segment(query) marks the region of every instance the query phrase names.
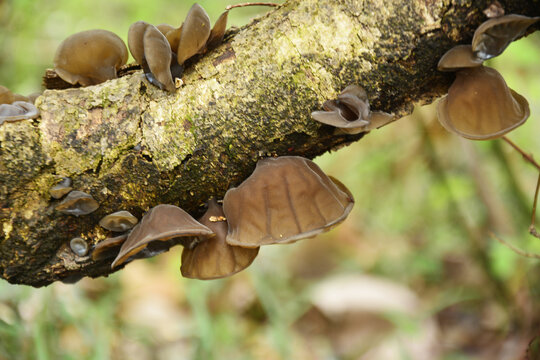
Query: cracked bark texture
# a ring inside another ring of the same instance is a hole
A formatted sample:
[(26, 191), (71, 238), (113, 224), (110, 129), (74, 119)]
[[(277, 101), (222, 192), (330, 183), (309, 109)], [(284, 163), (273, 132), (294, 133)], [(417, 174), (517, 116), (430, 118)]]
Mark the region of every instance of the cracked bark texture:
[[(111, 259), (94, 261), (88, 256), (79, 258), (69, 248), (70, 239), (81, 236), (91, 247), (113, 234), (98, 226), (98, 222), (106, 214), (126, 209), (139, 218), (151, 207), (161, 203), (177, 204), (196, 217), (202, 213), (205, 202), (213, 195), (221, 199), (228, 188), (238, 184), (248, 176), (260, 156), (299, 155), (310, 158), (360, 139), (363, 135), (335, 136), (332, 129), (311, 120), (309, 112), (320, 109), (324, 100), (334, 98), (347, 84), (359, 84), (366, 89), (373, 109), (395, 113), (396, 119), (410, 113), (414, 104), (427, 103), (446, 92), (454, 75), (436, 72), (436, 64), (443, 53), (456, 44), (470, 42), (475, 28), (486, 19), (482, 12), (490, 1), (442, 0), (385, 1), (377, 0), (291, 0), (241, 29), (231, 31), (222, 45), (188, 67), (183, 79), (184, 85), (174, 93), (166, 93), (150, 85), (140, 72), (90, 87), (64, 90), (48, 90), (35, 102), (42, 114), (38, 119), (3, 124), (0, 128), (0, 276), (12, 283), (42, 286), (58, 280), (70, 282), (85, 276), (97, 277), (109, 274)], [(93, 214), (79, 217), (65, 215), (53, 210), (60, 200), (52, 200), (48, 193), (58, 176), (72, 177), (74, 189), (91, 193), (101, 206)], [(502, 3), (507, 13), (540, 16), (540, 1), (509, 0)]]

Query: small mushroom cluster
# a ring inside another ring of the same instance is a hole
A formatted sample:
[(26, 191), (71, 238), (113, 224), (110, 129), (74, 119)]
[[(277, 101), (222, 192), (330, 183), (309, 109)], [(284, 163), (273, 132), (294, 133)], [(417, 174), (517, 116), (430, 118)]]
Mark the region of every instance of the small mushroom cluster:
[(531, 18), (520, 15), (511, 14), (490, 19), (479, 26), (475, 31), (471, 45), (459, 45), (448, 51), (440, 60), (438, 64), (438, 71), (456, 71), (456, 79), (448, 90), (448, 94), (440, 100), (437, 110), (439, 122), (449, 131), (469, 139), (476, 140), (494, 139), (500, 137), (524, 123), (529, 116), (530, 111), (527, 99), (508, 87), (502, 76), (494, 69), (482, 65), (483, 61), (501, 54), (511, 42), (523, 35), (529, 26), (540, 20), (540, 17)]
[[(209, 200), (207, 212), (197, 221), (178, 206), (162, 204), (150, 209), (136, 226), (127, 234), (98, 243), (91, 256), (96, 260), (116, 256), (111, 266), (115, 267), (137, 258), (143, 258), (156, 255), (177, 244), (183, 244), (181, 272), (184, 277), (202, 279), (214, 279), (232, 275), (244, 269), (252, 263), (262, 245), (291, 243), (301, 239), (308, 238), (329, 230), (344, 220), (353, 208), (354, 200), (348, 189), (338, 181), (328, 176), (312, 161), (300, 157), (286, 156), (275, 158), (267, 158), (259, 161), (254, 172), (239, 187), (229, 189), (223, 198), (223, 207), (214, 199)], [(109, 228), (104, 224), (106, 217), (99, 224), (114, 231), (123, 230), (134, 225), (137, 221), (127, 221), (128, 227)]]
[(81, 191), (73, 190), (71, 178), (66, 177), (61, 177), (55, 185), (48, 190), (51, 197), (58, 200), (66, 196), (59, 204), (55, 206), (55, 210), (67, 215), (80, 216), (90, 214), (99, 208), (99, 203), (88, 193)]
[(324, 111), (315, 111), (311, 113), (313, 119), (320, 122), (337, 128), (337, 131), (346, 134), (356, 134), (373, 130), (389, 123), (393, 121), (394, 115), (379, 111), (370, 111), (370, 106), (366, 91), (361, 87), (357, 85), (349, 85), (339, 94), (337, 100), (328, 100), (323, 103)]
[(131, 25), (128, 34), (128, 44), (130, 52), (136, 61), (143, 69), (148, 81), (163, 90), (173, 92), (181, 83), (179, 79), (183, 72), (185, 62), (197, 54), (201, 54), (220, 43), (224, 37), (228, 15), (228, 11), (224, 12), (212, 28), (210, 28), (210, 20), (208, 15), (202, 7), (195, 3), (189, 11), (183, 24), (177, 28), (167, 24), (161, 24), (156, 27), (143, 21), (139, 21)]
[[(0, 85), (0, 125), (6, 122), (11, 122), (28, 119), (33, 119), (39, 116), (39, 111), (33, 104), (33, 100), (30, 98), (19, 94), (14, 94), (7, 88)], [(33, 94), (31, 98), (34, 98)]]
[[(221, 16), (211, 29), (209, 16), (201, 6), (195, 3), (189, 11), (183, 24), (177, 28), (167, 24), (161, 24), (156, 27), (143, 21), (139, 21), (131, 25), (128, 34), (128, 42), (129, 50), (137, 63), (143, 68), (145, 75), (149, 82), (163, 90), (172, 92), (181, 85), (180, 77), (183, 72), (185, 62), (198, 54), (202, 54), (219, 44), (223, 39), (227, 25), (228, 9)], [(54, 70), (61, 79), (72, 85), (88, 86), (98, 84), (117, 77), (117, 71), (128, 61), (128, 50), (123, 40), (115, 34), (106, 30), (97, 29), (84, 31), (71, 35), (62, 42), (56, 52), (54, 59)]]

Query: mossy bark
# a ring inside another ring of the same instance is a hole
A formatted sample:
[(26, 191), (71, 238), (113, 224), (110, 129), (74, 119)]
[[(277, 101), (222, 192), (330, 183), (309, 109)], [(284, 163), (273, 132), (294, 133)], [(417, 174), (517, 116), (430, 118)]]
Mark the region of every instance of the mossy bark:
[[(310, 120), (310, 113), (321, 108), (322, 102), (335, 97), (348, 84), (359, 84), (366, 89), (373, 109), (395, 113), (396, 119), (410, 113), (414, 103), (426, 103), (445, 93), (454, 75), (436, 72), (436, 65), (441, 55), (454, 44), (470, 42), (474, 29), (486, 18), (481, 12), (490, 1), (445, 0), (382, 1), (378, 0), (292, 0), (241, 29), (230, 32), (223, 44), (188, 67), (183, 79), (184, 85), (174, 93), (166, 93), (149, 84), (140, 72), (95, 86), (68, 90), (47, 90), (37, 101), (41, 118), (0, 125), (0, 276), (12, 283), (42, 286), (58, 280), (69, 282), (85, 276), (97, 277), (109, 274), (111, 259), (94, 261), (89, 257), (78, 257), (69, 248), (70, 239), (81, 236), (91, 247), (113, 235), (97, 224), (104, 215), (126, 209), (139, 218), (151, 207), (161, 203), (177, 204), (195, 216), (200, 215), (207, 200), (213, 196), (221, 198), (229, 187), (240, 183), (250, 173), (261, 156), (300, 155), (310, 158), (360, 139), (362, 135), (335, 135), (333, 129)], [(79, 217), (65, 215), (54, 210), (59, 201), (51, 198), (48, 192), (59, 176), (72, 177), (74, 189), (90, 193), (100, 204), (98, 211)], [(517, 1), (502, 2), (508, 12), (540, 16), (539, 0)]]

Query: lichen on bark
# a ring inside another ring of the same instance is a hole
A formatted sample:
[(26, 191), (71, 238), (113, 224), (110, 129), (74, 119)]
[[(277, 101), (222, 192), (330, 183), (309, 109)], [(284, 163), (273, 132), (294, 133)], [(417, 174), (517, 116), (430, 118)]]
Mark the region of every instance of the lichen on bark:
[[(373, 109), (394, 113), (397, 119), (411, 111), (413, 103), (428, 102), (446, 91), (453, 75), (436, 72), (437, 59), (453, 44), (470, 40), (473, 30), (482, 20), (481, 11), (489, 2), (420, 0), (410, 2), (367, 0), (292, 0), (242, 28), (230, 32), (222, 45), (188, 65), (181, 88), (174, 93), (164, 92), (149, 84), (140, 72), (90, 87), (64, 90), (46, 90), (37, 102), (41, 118), (0, 125), (0, 276), (11, 282), (41, 286), (57, 280), (74, 281), (83, 276), (103, 276), (111, 272), (109, 259), (94, 261), (89, 257), (79, 258), (69, 250), (69, 239), (79, 236), (93, 246), (113, 234), (99, 227), (98, 222), (106, 214), (126, 209), (139, 218), (151, 207), (161, 203), (179, 205), (194, 216), (200, 215), (205, 202), (212, 196), (222, 198), (226, 190), (248, 176), (260, 156), (299, 155), (311, 158), (359, 139), (362, 135), (335, 135), (332, 129), (310, 120), (311, 111), (319, 109), (326, 99), (334, 98), (347, 85), (354, 83), (366, 88)], [(50, 199), (48, 191), (59, 176), (72, 177), (74, 189), (90, 193), (101, 205), (94, 213), (79, 217), (65, 215), (53, 210), (60, 200)], [(509, 1), (506, 6), (523, 14), (538, 15), (534, 2)], [(457, 23), (459, 34), (447, 25)]]

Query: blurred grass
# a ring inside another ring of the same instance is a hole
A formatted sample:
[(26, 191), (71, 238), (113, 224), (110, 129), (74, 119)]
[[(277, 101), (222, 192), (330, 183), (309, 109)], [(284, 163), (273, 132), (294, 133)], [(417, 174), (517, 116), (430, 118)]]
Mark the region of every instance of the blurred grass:
[[(291, 245), (263, 248), (251, 268), (229, 279), (206, 282), (183, 279), (179, 275), (180, 248), (149, 261), (137, 261), (108, 278), (85, 279), (75, 285), (55, 284), (42, 290), (0, 283), (0, 359), (338, 359), (357, 358), (343, 348), (339, 339), (342, 323), (321, 317), (311, 303), (312, 289), (323, 280), (342, 274), (368, 274), (382, 276), (415, 290), (424, 309), (423, 316), (435, 318), (440, 333), (439, 350), (443, 359), (494, 359), (494, 351), (515, 342), (520, 350), (507, 359), (521, 358), (527, 342), (540, 323), (538, 261), (522, 258), (489, 237), (490, 230), (517, 246), (540, 254), (540, 240), (527, 235), (532, 198), (538, 173), (502, 141), (468, 142), (447, 133), (436, 121), (434, 105), (417, 109), (411, 116), (366, 136), (362, 141), (315, 159), (324, 170), (346, 184), (355, 196), (356, 205), (346, 222), (327, 234)], [(129, 25), (136, 20), (179, 25), (191, 4), (186, 2), (86, 1), (51, 0), (46, 2), (0, 0), (0, 83), (24, 94), (38, 91), (44, 69), (51, 66), (55, 48), (68, 34), (92, 28), (105, 28), (116, 32), (125, 39)], [(539, 154), (540, 85), (537, 74), (540, 60), (540, 36), (536, 34), (512, 44), (503, 55), (488, 62), (502, 73), (509, 85), (530, 101), (531, 118), (508, 136), (530, 153)], [(423, 325), (411, 318), (392, 313), (386, 317), (394, 323), (399, 334)], [(266, 8), (248, 8), (231, 12), (230, 25), (244, 25), (255, 12), (264, 13)], [(214, 22), (228, 1), (200, 1)]]

